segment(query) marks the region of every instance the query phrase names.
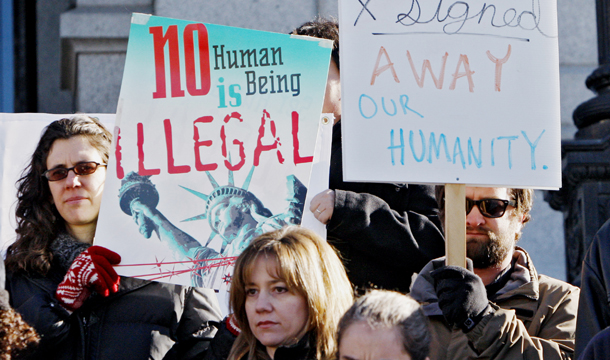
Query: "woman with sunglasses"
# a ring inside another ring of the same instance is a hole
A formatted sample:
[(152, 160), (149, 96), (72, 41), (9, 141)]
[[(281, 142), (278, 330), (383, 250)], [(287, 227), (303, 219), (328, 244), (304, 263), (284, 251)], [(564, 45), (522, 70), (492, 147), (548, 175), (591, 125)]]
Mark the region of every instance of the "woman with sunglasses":
[(41, 335), (40, 347), (33, 358), (50, 359), (137, 359), (160, 358), (166, 355), (185, 359), (195, 358), (202, 355), (215, 331), (207, 322), (219, 320), (220, 312), (213, 291), (183, 287), (118, 276), (112, 266), (120, 263), (120, 256), (108, 249), (92, 245), (103, 191), (112, 135), (94, 118), (78, 115), (72, 118), (55, 121), (46, 128), (28, 166), (18, 182), (17, 223), (17, 239), (8, 249), (6, 263), (8, 272), (6, 286), (11, 295), (11, 304)]

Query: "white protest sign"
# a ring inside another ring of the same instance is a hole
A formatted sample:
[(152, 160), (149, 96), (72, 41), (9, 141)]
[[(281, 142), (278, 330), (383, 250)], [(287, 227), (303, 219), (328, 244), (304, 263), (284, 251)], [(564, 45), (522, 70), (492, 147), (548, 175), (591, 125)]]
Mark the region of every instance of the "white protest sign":
[(346, 181), (438, 183), (458, 183), (474, 185), (550, 188), (561, 188), (559, 85), (556, 2), (552, 0), (467, 1), (444, 1), (340, 0), (340, 17), (344, 174)]
[(139, 14), (133, 14), (123, 79), (119, 100), (112, 152), (94, 244), (114, 250), (123, 257), (116, 271), (121, 275), (215, 289), (224, 298), (230, 285), (235, 260), (250, 241), (265, 232), (301, 222), (306, 193), (312, 168), (332, 44), (327, 40), (273, 33)]

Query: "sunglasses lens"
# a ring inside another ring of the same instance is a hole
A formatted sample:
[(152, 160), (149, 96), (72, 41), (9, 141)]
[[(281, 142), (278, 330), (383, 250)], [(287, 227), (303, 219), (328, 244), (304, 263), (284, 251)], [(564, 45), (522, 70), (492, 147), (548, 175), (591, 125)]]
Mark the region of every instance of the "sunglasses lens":
[(98, 165), (94, 162), (90, 162), (88, 163), (83, 163), (77, 164), (74, 168), (74, 172), (78, 175), (89, 175), (95, 172), (97, 168)]
[(47, 179), (51, 181), (57, 181), (65, 178), (67, 175), (68, 170), (64, 168), (56, 168), (58, 169), (53, 169), (47, 172), (46, 175)]
[(479, 207), (482, 213), (487, 216), (492, 218), (501, 217), (504, 213), (506, 209), (507, 205), (504, 201), (496, 199), (487, 199), (480, 203)]
[(468, 215), (471, 211), (475, 204), (475, 202), (473, 200), (466, 198), (466, 204), (465, 202), (466, 208), (466, 215)]

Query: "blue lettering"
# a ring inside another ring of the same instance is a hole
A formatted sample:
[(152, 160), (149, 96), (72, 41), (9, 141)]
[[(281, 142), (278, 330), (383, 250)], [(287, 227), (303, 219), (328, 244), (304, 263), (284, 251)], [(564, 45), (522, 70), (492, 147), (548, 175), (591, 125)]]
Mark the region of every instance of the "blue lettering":
[(234, 99), (235, 99), (235, 105), (232, 100), (231, 102), (230, 100), (230, 105), (233, 107), (239, 107), (241, 104), (241, 94), (237, 91), (235, 89), (236, 87), (239, 91), (241, 88), (239, 84), (233, 84), (229, 86), (229, 96)]
[(387, 148), (391, 150), (391, 160), (393, 167), (395, 164), (394, 153), (394, 149), (400, 149), (401, 151), (401, 165), (404, 165), (404, 150), (405, 146), (404, 143), (403, 130), (401, 127), (400, 132), (400, 145), (394, 145), (394, 131), (392, 128), (390, 133), (391, 141), (391, 145)]
[(544, 134), (545, 130), (542, 131), (542, 132), (533, 144), (532, 143), (529, 139), (525, 132), (526, 131), (521, 131), (521, 132), (525, 138), (529, 145), (531, 149), (531, 169), (534, 170), (536, 169), (535, 156), (535, 150), (539, 141), (543, 134)]
[(385, 113), (390, 116), (393, 116), (397, 114), (397, 110), (396, 105), (393, 99), (390, 100), (393, 106), (394, 110), (393, 114), (390, 114), (387, 110), (385, 106), (385, 99), (386, 98), (382, 97), (382, 107)]
[(461, 150), (460, 138), (458, 137), (457, 136), (456, 141), (454, 146), (453, 155), (453, 164), (457, 163), (456, 162), (457, 155), (461, 156), (460, 157), (460, 159), (463, 169), (465, 169), (465, 161), (462, 149)]
[(496, 139), (492, 138), (491, 143), (491, 166), (495, 166), (494, 149), (494, 144), (495, 140)]
[(511, 145), (511, 141), (518, 139), (518, 136), (503, 136), (496, 139), (501, 140), (508, 140), (508, 157), (509, 169), (512, 169), (512, 162)]
[(400, 96), (400, 101), (402, 109), (405, 115), (407, 114), (407, 110), (410, 110), (421, 118), (425, 117), (413, 109), (412, 109), (407, 106), (409, 99), (409, 97), (408, 96), (403, 94), (403, 95)]
[[(359, 103), (359, 109), (362, 116), (367, 119), (370, 119), (376, 115), (377, 111), (377, 106), (374, 100), (369, 96), (365, 94), (363, 94), (360, 96)], [(370, 99), (374, 106), (374, 110), (375, 109), (372, 115), (368, 116), (365, 115), (362, 108), (362, 101), (363, 97)], [(401, 131), (402, 133), (402, 128)]]
[(474, 158), (475, 163), (477, 167), (477, 168), (481, 168), (482, 162), (482, 141), (483, 140), (479, 139), (479, 157), (477, 158), (474, 152), (472, 142), (470, 137), (468, 140), (468, 161), (469, 165), (472, 165), (472, 158)]
[[(225, 94), (224, 85), (218, 85), (217, 87), (219, 90), (219, 103), (220, 103), (218, 107), (221, 108), (225, 108), (227, 107), (225, 99)], [(220, 77), (218, 81), (222, 84), (224, 82), (224, 78), (222, 77)]]
[(448, 149), (445, 135), (442, 132), (439, 137), (439, 142), (437, 147), (436, 142), (435, 133), (431, 131), (429, 144), (428, 161), (430, 163), (432, 163), (432, 159), (433, 149), (437, 160), (438, 158), (439, 160), (440, 154), (441, 145), (444, 145), (445, 153), (447, 161), (450, 162), (451, 158)]
[(421, 156), (418, 158), (415, 152), (414, 145), (414, 133), (411, 129), (409, 138), (410, 146), (414, 159), (418, 162), (424, 161), (423, 160), (425, 156), (425, 138), (422, 130), (419, 130), (419, 132), (422, 144), (422, 149)]

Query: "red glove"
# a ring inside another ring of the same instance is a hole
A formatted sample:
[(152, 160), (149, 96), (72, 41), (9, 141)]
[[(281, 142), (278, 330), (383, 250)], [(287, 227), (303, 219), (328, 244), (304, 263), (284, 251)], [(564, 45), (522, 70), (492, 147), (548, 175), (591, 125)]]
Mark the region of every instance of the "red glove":
[(56, 292), (56, 297), (63, 307), (71, 311), (78, 309), (90, 295), (92, 289), (103, 296), (107, 296), (118, 291), (120, 278), (112, 266), (118, 264), (121, 260), (120, 255), (108, 249), (98, 246), (91, 246), (77, 257), (73, 262), (63, 280), (59, 285)]

